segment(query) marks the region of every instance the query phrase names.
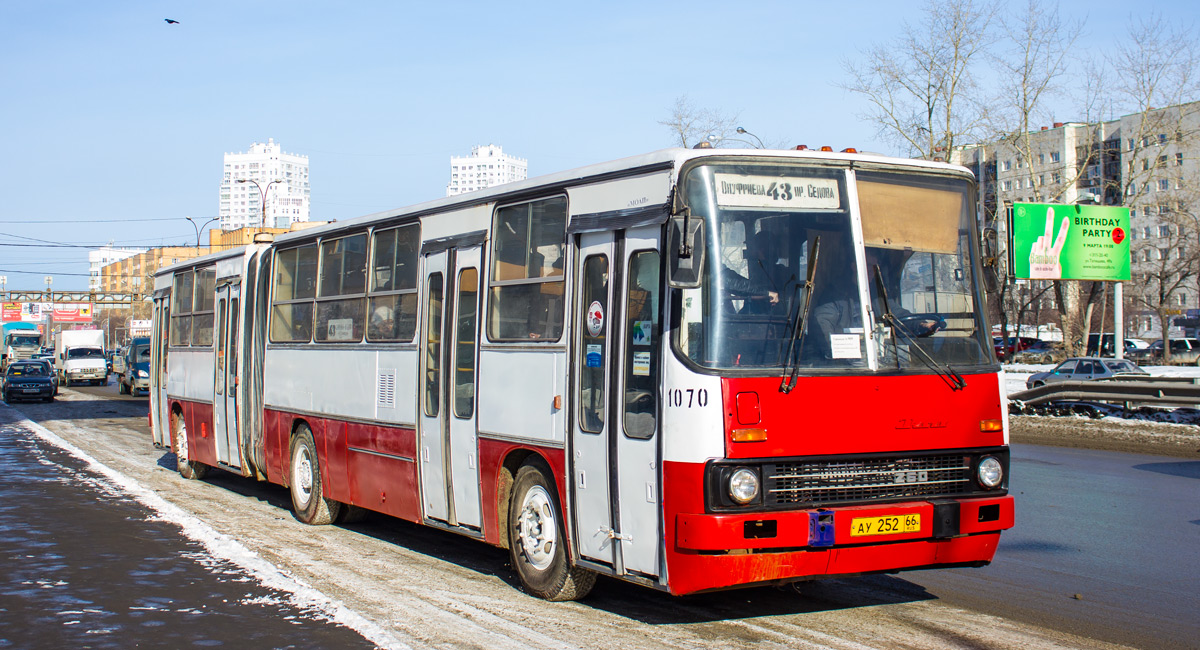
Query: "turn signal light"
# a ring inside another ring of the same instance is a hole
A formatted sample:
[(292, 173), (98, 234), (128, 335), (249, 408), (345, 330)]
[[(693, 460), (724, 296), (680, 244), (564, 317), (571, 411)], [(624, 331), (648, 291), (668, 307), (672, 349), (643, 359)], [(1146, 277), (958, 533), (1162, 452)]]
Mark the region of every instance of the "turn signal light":
[(732, 429), (732, 437), (734, 442), (758, 442), (767, 440), (767, 433), (765, 429), (759, 428)]
[(1003, 430), (1003, 421), (999, 419), (980, 420), (980, 432), (997, 432)]

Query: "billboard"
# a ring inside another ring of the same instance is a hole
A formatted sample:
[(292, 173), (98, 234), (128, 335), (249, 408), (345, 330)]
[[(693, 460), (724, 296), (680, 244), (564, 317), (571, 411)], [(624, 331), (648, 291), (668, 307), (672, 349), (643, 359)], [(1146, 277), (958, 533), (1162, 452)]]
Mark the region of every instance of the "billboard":
[(1010, 251), (1013, 273), (1017, 278), (1115, 281), (1130, 281), (1129, 209), (1125, 207), (1015, 203), (1012, 210)]
[(7, 322), (42, 322), (49, 317), (59, 323), (91, 323), (93, 304), (89, 303), (72, 303), (4, 302), (0, 308), (0, 320)]

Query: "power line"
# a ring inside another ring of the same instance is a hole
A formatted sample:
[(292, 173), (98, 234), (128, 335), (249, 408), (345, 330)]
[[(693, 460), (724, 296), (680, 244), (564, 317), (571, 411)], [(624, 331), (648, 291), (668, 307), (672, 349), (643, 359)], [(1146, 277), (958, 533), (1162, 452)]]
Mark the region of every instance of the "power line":
[(69, 220), (0, 220), (1, 224), (55, 224), (78, 223), (121, 223), (144, 222), (170, 222), (181, 221), (183, 218), (142, 218), (138, 219), (91, 219)]

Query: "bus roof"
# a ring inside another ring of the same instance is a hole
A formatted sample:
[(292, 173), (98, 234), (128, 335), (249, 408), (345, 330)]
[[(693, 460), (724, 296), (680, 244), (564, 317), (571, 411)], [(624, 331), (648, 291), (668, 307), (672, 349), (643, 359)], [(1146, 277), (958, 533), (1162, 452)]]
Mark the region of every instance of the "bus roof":
[(849, 161), (935, 170), (972, 176), (970, 171), (963, 167), (944, 163), (863, 153), (822, 152), (814, 150), (702, 149), (670, 148), (644, 154), (553, 173), (454, 196), (441, 198), (398, 209), (379, 212), (302, 230), (280, 234), (275, 239), (276, 244), (313, 239), (323, 235), (352, 229), (378, 221), (414, 218), (449, 210), (487, 203), (517, 201), (545, 193), (548, 189), (563, 188), (626, 176), (631, 176), (679, 168), (688, 161), (701, 158), (737, 157), (806, 159), (828, 161)]
[[(814, 150), (720, 149), (710, 148), (700, 149), (670, 148), (644, 154), (562, 171), (453, 196), (432, 200), (406, 207), (369, 214), (310, 228), (281, 234), (275, 237), (274, 244), (312, 240), (321, 236), (362, 227), (378, 221), (403, 221), (441, 212), (490, 203), (516, 201), (543, 195), (549, 190), (560, 189), (617, 178), (678, 169), (686, 162), (698, 159), (738, 157), (759, 159), (782, 158), (798, 160), (839, 161), (923, 169), (972, 177), (971, 172), (963, 167), (945, 163), (867, 153), (826, 152)], [(205, 266), (221, 260), (243, 255), (246, 247), (242, 246), (183, 261), (160, 269), (157, 274), (168, 275), (180, 269)]]

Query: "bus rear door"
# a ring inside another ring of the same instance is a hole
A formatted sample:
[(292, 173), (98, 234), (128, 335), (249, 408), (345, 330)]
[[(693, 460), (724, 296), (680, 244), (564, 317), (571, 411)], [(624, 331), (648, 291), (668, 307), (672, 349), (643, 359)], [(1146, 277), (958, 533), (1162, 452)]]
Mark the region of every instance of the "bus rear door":
[(214, 377), (213, 422), (217, 459), (220, 463), (235, 468), (240, 468), (238, 413), (238, 377), (237, 366), (239, 343), (240, 284), (223, 284), (216, 289), (217, 311), (215, 350), (216, 355)]
[(481, 245), (460, 245), (425, 253), (422, 293), (425, 309), (422, 337), (419, 424), (420, 477), (425, 517), (452, 525), (481, 530), (481, 505), (476, 428), (476, 353)]

